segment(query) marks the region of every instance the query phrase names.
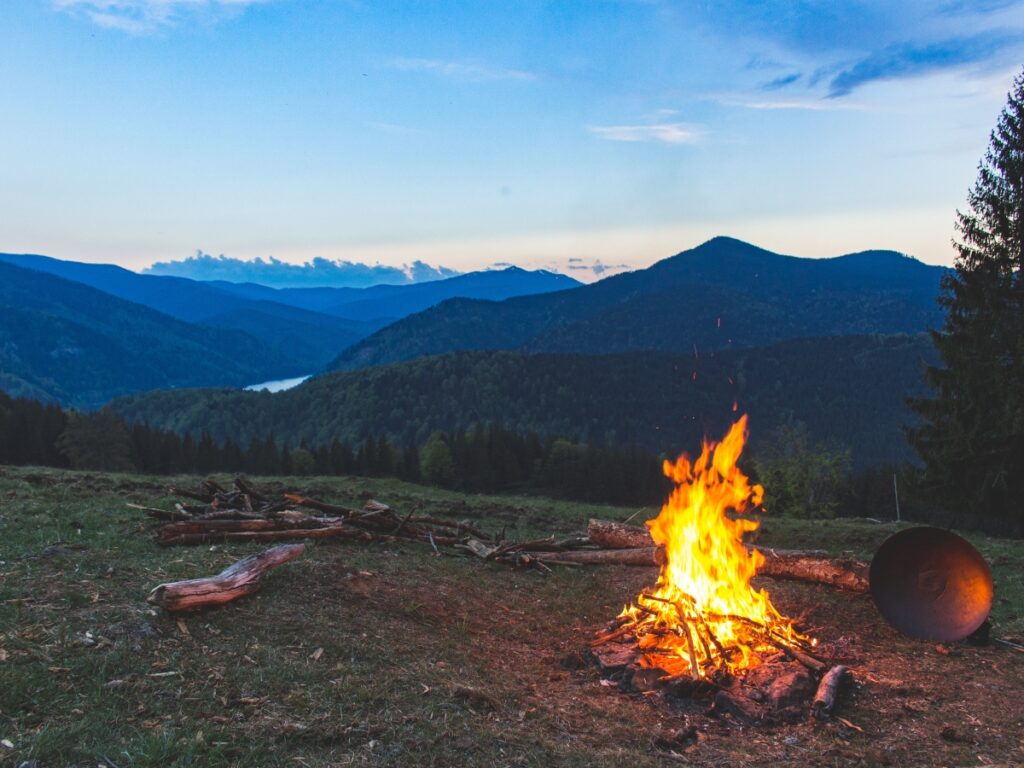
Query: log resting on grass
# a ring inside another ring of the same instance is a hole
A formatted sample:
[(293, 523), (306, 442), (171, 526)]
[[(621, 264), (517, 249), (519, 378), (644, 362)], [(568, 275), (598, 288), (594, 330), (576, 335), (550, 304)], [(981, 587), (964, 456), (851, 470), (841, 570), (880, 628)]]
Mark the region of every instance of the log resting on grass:
[[(755, 547), (765, 558), (757, 575), (826, 584), (852, 592), (868, 592), (868, 563), (847, 558), (830, 558), (825, 553), (816, 551), (792, 551)], [(612, 564), (655, 565), (661, 563), (647, 528), (643, 526), (633, 526), (604, 520), (590, 519), (588, 527), (588, 537), (591, 542), (606, 548), (600, 551), (606, 557), (586, 561)], [(565, 559), (565, 553), (561, 553), (557, 559)], [(643, 552), (649, 553), (645, 562)]]
[(149, 603), (173, 612), (226, 603), (259, 590), (265, 573), (271, 569), (301, 555), (306, 547), (302, 544), (289, 544), (277, 546), (239, 560), (217, 575), (201, 578), (162, 584), (153, 589), (147, 599)]

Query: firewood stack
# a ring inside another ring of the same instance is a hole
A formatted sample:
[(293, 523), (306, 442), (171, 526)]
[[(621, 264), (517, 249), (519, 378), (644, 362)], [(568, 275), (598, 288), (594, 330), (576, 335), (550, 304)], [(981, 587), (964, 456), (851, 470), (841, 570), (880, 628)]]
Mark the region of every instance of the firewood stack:
[[(662, 558), (646, 527), (594, 519), (589, 521), (587, 532), (560, 539), (549, 537), (517, 542), (506, 540), (504, 530), (492, 536), (467, 521), (456, 521), (408, 512), (402, 516), (386, 504), (370, 499), (360, 510), (292, 493), (276, 497), (258, 490), (242, 478), (236, 478), (230, 490), (208, 479), (195, 491), (170, 487), (169, 492), (188, 501), (175, 503), (174, 510), (128, 505), (164, 522), (157, 532), (157, 543), (162, 546), (249, 542), (259, 543), (313, 539), (343, 539), (367, 542), (392, 542), (400, 539), (420, 541), (431, 546), (437, 554), (457, 555), (549, 572), (552, 566), (614, 565), (657, 566)], [(820, 583), (855, 592), (867, 592), (867, 564), (858, 561), (828, 557), (825, 552), (787, 551), (758, 548), (766, 559), (760, 573), (772, 577)]]

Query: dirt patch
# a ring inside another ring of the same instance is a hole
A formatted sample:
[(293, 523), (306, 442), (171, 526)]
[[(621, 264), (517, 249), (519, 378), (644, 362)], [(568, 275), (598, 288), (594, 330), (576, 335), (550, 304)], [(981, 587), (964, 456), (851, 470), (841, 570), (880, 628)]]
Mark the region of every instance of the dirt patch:
[(1007, 703), (1018, 700), (1024, 685), (1024, 655), (992, 647), (938, 646), (904, 638), (884, 624), (868, 597), (837, 592), (828, 588), (763, 580), (781, 611), (793, 615), (807, 613), (830, 663), (845, 663), (853, 674), (830, 721), (822, 723), (805, 716), (795, 723), (751, 726), (729, 713), (709, 716), (699, 700), (671, 711), (652, 705), (653, 699), (642, 691), (626, 695), (593, 669), (565, 663), (586, 648), (588, 639), (620, 608), (624, 598), (637, 592), (654, 574), (620, 569), (591, 570), (588, 576), (602, 593), (601, 602), (583, 607), (568, 594), (546, 601), (560, 577), (546, 580), (502, 569), (475, 569), (479, 576), (438, 572), (427, 564), (409, 572), (361, 573), (336, 563), (317, 566), (317, 581), (326, 600), (340, 604), (349, 631), (401, 636), (403, 645), (418, 648), (447, 682), (446, 691), (465, 685), (493, 701), (481, 713), (494, 737), (517, 741), (526, 725), (548, 743), (593, 751), (597, 763), (625, 754), (659, 757), (678, 755), (697, 765), (858, 764), (901, 765), (959, 765), (1024, 761), (1021, 711)]

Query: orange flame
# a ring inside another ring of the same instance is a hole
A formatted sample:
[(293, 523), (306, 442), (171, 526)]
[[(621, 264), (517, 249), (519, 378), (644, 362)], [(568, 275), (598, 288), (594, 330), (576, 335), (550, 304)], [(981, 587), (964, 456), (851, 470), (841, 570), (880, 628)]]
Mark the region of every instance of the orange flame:
[(684, 453), (675, 463), (664, 461), (664, 473), (678, 483), (657, 518), (647, 522), (652, 538), (665, 552), (656, 588), (638, 596), (634, 605), (627, 607), (619, 618), (634, 621), (643, 664), (664, 669), (669, 676), (689, 674), (695, 679), (722, 669), (733, 672), (757, 665), (757, 653), (774, 650), (773, 639), (793, 646), (806, 641), (773, 606), (766, 591), (754, 589), (749, 582), (765, 559), (757, 550), (748, 550), (743, 543), (744, 534), (757, 530), (759, 522), (739, 516), (761, 503), (764, 491), (760, 485), (753, 485), (736, 465), (745, 443), (747, 418), (744, 414), (719, 444), (705, 440), (699, 458), (692, 462)]

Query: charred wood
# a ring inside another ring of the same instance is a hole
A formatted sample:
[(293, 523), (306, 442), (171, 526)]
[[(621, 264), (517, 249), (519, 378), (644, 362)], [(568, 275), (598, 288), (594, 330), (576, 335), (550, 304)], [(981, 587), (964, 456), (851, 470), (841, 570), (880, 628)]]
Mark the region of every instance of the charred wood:
[(831, 668), (821, 679), (811, 707), (812, 714), (819, 720), (827, 720), (833, 709), (842, 683), (849, 675), (848, 669), (843, 665), (838, 665)]

